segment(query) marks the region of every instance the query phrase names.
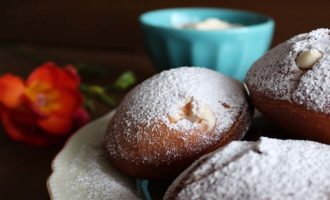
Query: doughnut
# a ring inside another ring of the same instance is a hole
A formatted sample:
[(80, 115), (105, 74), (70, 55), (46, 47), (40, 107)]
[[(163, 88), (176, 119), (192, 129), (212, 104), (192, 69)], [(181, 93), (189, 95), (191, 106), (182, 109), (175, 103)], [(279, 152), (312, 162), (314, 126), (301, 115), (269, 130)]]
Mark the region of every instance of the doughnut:
[(313, 140), (324, 143), (330, 144), (330, 47), (330, 29), (318, 29), (307, 33), (298, 35), (279, 45), (269, 51), (260, 59), (256, 61), (248, 73), (245, 82), (249, 91), (254, 106), (265, 116), (284, 130), (285, 130), (284, 136), (292, 138)]
[(226, 199), (247, 200), (276, 199), (305, 199), (312, 200), (329, 199), (330, 193), (330, 146), (325, 144), (310, 141), (296, 140), (281, 140), (262, 137), (257, 142), (235, 141), (216, 151), (202, 157), (196, 161), (180, 175), (176, 179), (170, 186), (164, 196), (164, 200), (201, 200), (205, 199), (210, 200)]
[(162, 72), (146, 80), (131, 90), (124, 98), (118, 107), (114, 116), (110, 121), (103, 141), (106, 153), (112, 165), (124, 173), (135, 178), (154, 179), (168, 179), (177, 175), (199, 157), (216, 149), (232, 141), (241, 139), (247, 131), (251, 123), (252, 112), (243, 84), (210, 69), (195, 67), (181, 67)]

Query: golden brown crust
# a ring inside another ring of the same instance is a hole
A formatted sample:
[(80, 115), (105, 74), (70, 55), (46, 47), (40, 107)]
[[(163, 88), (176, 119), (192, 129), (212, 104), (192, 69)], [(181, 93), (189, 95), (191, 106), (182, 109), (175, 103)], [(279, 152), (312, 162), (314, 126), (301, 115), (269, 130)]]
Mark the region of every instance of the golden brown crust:
[[(186, 168), (194, 161), (201, 156), (214, 150), (230, 142), (230, 141), (242, 138), (245, 133), (248, 129), (250, 125), (252, 117), (252, 108), (246, 103), (240, 115), (230, 129), (225, 133), (221, 133), (221, 138), (215, 143), (205, 145), (201, 145), (200, 141), (202, 137), (206, 137), (204, 132), (202, 136), (200, 131), (192, 132), (188, 140), (181, 140), (181, 134), (187, 134), (177, 131), (169, 130), (166, 126), (160, 124), (160, 128), (156, 131), (152, 130), (148, 127), (144, 127), (144, 132), (153, 137), (153, 140), (158, 141), (156, 144), (151, 144), (145, 140), (141, 140), (139, 144), (133, 146), (123, 141), (119, 141), (125, 152), (131, 152), (131, 156), (138, 155), (136, 156), (141, 156), (141, 154), (148, 155), (157, 153), (160, 157), (158, 161), (146, 163), (141, 160), (141, 159), (133, 161), (129, 159), (124, 159), (120, 156), (115, 156), (108, 152), (108, 156), (112, 164), (121, 171), (133, 177), (151, 179), (168, 179), (176, 176)], [(172, 149), (176, 149), (174, 150), (180, 154), (171, 158), (172, 160), (165, 162), (164, 160), (161, 156), (166, 154), (167, 151)], [(106, 135), (108, 135), (113, 128), (115, 122), (111, 121)], [(215, 134), (214, 130), (207, 133), (207, 137), (211, 137)], [(196, 151), (191, 151), (191, 149), (196, 149)], [(165, 143), (166, 140), (166, 146), (161, 144)], [(117, 132), (119, 131), (117, 126)]]
[(268, 97), (260, 92), (253, 90), (253, 88), (249, 87), (251, 95), (252, 101), (255, 106), (262, 114), (273, 122), (280, 127), (287, 131), (285, 134), (292, 137), (317, 141), (323, 143), (330, 144), (330, 115), (328, 115), (314, 111), (308, 110), (304, 106), (297, 105), (288, 101), (280, 100), (276, 100)]

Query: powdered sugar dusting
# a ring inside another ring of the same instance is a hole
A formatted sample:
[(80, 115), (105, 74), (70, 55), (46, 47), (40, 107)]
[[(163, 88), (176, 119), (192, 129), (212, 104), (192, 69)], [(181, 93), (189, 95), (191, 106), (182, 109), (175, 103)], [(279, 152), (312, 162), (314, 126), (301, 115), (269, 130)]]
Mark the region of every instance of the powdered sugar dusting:
[[(235, 199), (240, 200), (269, 199), (303, 199), (316, 200), (329, 199), (330, 195), (330, 146), (309, 141), (279, 140), (266, 138), (262, 138), (257, 142), (233, 142), (221, 149), (213, 153), (201, 158), (192, 165), (190, 169), (197, 165), (202, 165), (188, 175), (189, 168), (179, 177), (169, 189), (165, 195), (165, 199)], [(176, 190), (183, 182), (186, 186), (178, 191)], [(178, 196), (172, 197), (174, 191), (178, 192)], [(202, 164), (199, 160), (203, 160)]]
[[(249, 86), (270, 97), (281, 100), (287, 100), (294, 103), (305, 106), (308, 109), (329, 114), (330, 114), (330, 29), (318, 29), (309, 33), (301, 34), (296, 36), (272, 49), (264, 55), (261, 59), (256, 62), (248, 73), (246, 81)], [(299, 53), (309, 49), (316, 49), (322, 53), (322, 57), (313, 67), (313, 68), (307, 71), (302, 70), (297, 67), (295, 60)]]
[[(130, 156), (131, 152), (125, 153), (118, 141), (123, 138), (128, 143), (134, 145), (142, 140), (148, 140), (150, 145), (152, 145), (158, 142), (145, 132), (143, 128), (147, 127), (153, 130), (160, 130), (159, 124), (165, 125), (168, 129), (185, 132), (188, 135), (183, 135), (181, 139), (185, 140), (189, 137), (189, 133), (194, 130), (202, 130), (202, 124), (193, 122), (187, 119), (182, 119), (175, 123), (171, 122), (170, 118), (181, 113), (187, 102), (191, 103), (192, 112), (197, 112), (200, 107), (206, 105), (213, 111), (216, 122), (213, 130), (217, 134), (213, 137), (205, 137), (201, 143), (210, 143), (214, 141), (218, 141), (222, 132), (227, 131), (234, 123), (239, 116), (243, 109), (248, 108), (243, 86), (239, 82), (211, 70), (205, 68), (193, 67), (182, 67), (162, 72), (146, 80), (128, 93), (119, 106), (116, 114), (113, 120), (112, 133), (110, 129), (106, 138), (112, 141), (106, 146), (112, 156), (119, 156), (126, 159), (137, 160), (143, 160), (143, 162), (154, 162), (159, 156), (156, 151), (149, 157), (139, 157), (139, 155)], [(177, 157), (175, 149), (168, 149), (167, 153), (169, 157)], [(114, 133), (120, 127), (124, 127), (117, 139)], [(166, 142), (160, 145), (166, 146)]]
[[(214, 71), (205, 68), (189, 67), (183, 67), (163, 72), (145, 81), (140, 85), (131, 91), (121, 104), (120, 108), (124, 107), (126, 113), (130, 115), (135, 122), (140, 123), (145, 123), (149, 124), (154, 123), (155, 119), (159, 119), (168, 126), (174, 129), (186, 130), (198, 125), (197, 123), (190, 123), (186, 120), (182, 120), (177, 123), (171, 123), (168, 117), (177, 115), (188, 100), (193, 98), (193, 110), (199, 106), (195, 103), (209, 105), (215, 113), (218, 119), (222, 123), (218, 123), (217, 130), (222, 131), (229, 127), (237, 116), (240, 111), (239, 107), (243, 105), (245, 100), (242, 87), (239, 83)], [(220, 103), (225, 103), (231, 105), (231, 109), (224, 108)], [(129, 127), (130, 122), (126, 122)]]

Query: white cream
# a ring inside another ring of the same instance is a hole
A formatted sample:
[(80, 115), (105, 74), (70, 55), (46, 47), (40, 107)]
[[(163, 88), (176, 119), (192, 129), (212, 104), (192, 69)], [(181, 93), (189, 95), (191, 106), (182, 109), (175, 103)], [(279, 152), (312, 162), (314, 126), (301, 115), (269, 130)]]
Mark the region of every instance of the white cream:
[(238, 24), (230, 23), (226, 21), (218, 19), (219, 18), (208, 18), (203, 21), (198, 22), (194, 23), (189, 23), (183, 24), (180, 28), (190, 29), (205, 30), (220, 30), (234, 28), (238, 27), (242, 27), (244, 25)]

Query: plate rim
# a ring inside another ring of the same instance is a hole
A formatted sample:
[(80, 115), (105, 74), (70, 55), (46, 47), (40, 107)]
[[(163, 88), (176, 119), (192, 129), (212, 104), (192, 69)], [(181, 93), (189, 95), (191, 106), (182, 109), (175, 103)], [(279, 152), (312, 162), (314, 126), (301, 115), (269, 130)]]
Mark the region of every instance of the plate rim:
[(85, 129), (106, 119), (111, 119), (115, 113), (117, 109), (113, 109), (106, 114), (100, 117), (93, 120), (76, 131), (68, 138), (60, 150), (53, 159), (51, 163), (51, 173), (48, 177), (46, 181), (46, 186), (50, 199), (53, 200), (55, 199), (55, 193), (57, 192), (54, 192), (55, 188), (54, 187), (54, 182), (57, 174), (55, 173), (58, 172), (60, 171), (56, 165), (56, 164), (65, 153), (66, 150), (67, 152), (68, 147), (77, 136), (81, 132)]

